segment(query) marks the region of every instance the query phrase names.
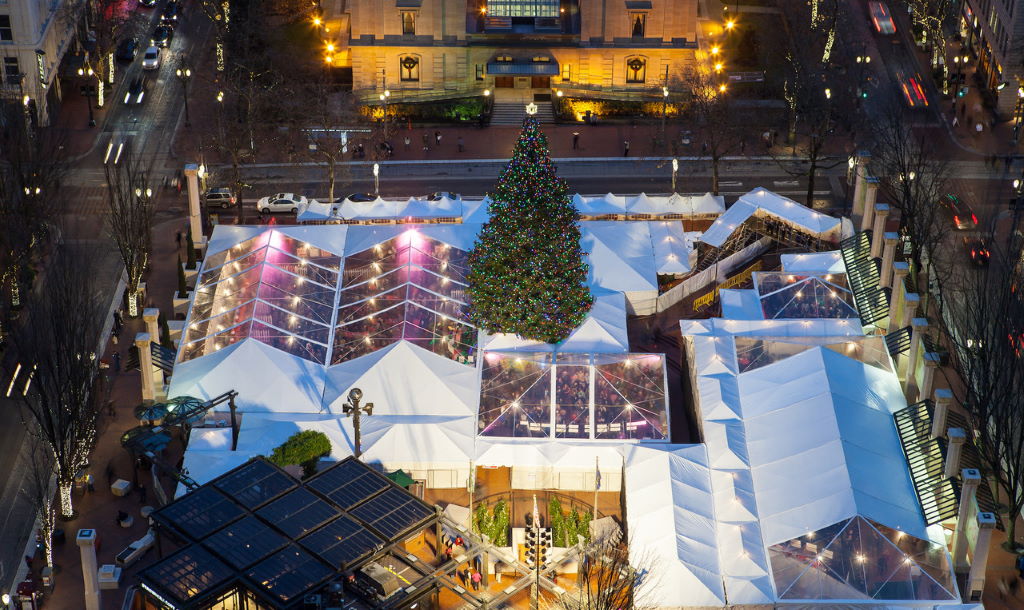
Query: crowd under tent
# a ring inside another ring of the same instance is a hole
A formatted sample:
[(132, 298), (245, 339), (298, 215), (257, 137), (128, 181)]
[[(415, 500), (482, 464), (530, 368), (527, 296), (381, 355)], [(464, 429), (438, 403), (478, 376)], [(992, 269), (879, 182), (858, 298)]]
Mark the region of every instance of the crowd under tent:
[[(687, 353), (693, 368), (695, 405), (707, 448), (718, 525), (719, 555), (728, 603), (765, 604), (784, 602), (850, 604), (867, 602), (914, 607), (960, 604), (941, 531), (926, 526), (892, 417), (907, 404), (884, 345), (870, 347), (872, 338), (837, 332), (846, 320), (738, 321), (682, 321)], [(800, 345), (798, 350), (782, 351), (759, 367), (744, 366), (744, 350), (759, 341), (763, 347)], [(758, 542), (727, 550), (722, 542), (728, 533)]]
[(701, 243), (718, 248), (722, 247), (733, 233), (751, 218), (762, 220), (772, 223), (780, 223), (819, 241), (838, 244), (841, 237), (842, 225), (840, 219), (818, 212), (799, 203), (763, 188), (757, 188), (743, 195), (712, 223), (700, 239)]

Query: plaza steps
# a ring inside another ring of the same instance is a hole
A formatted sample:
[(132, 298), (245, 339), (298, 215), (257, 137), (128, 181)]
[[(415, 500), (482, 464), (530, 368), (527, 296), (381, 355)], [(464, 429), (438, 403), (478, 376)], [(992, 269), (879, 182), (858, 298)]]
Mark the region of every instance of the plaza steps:
[[(526, 115), (525, 108), (527, 102), (501, 102), (495, 101), (493, 105), (491, 116), (490, 125), (494, 126), (503, 125), (512, 125), (517, 126), (521, 125)], [(545, 101), (534, 102), (538, 108), (536, 116), (541, 124), (549, 124), (554, 123), (554, 115), (551, 102)]]

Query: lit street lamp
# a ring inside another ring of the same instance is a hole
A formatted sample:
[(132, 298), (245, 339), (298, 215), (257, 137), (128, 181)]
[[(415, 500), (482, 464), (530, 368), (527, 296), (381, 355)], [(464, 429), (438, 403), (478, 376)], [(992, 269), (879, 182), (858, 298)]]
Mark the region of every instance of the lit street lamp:
[(379, 196), (379, 164), (374, 162), (373, 167), (373, 172), (375, 188), (375, 194)]
[(348, 395), (348, 401), (342, 405), (343, 412), (346, 416), (350, 415), (353, 417), (354, 439), (354, 454), (357, 459), (361, 454), (360, 418), (363, 413), (368, 416), (372, 416), (373, 403), (360, 404), (363, 395), (361, 389), (357, 388), (353, 388)]
[(186, 62), (182, 61), (179, 68), (176, 69), (175, 74), (181, 82), (183, 87), (185, 115), (185, 125), (190, 127), (190, 121), (188, 101), (188, 82), (192, 76), (192, 72), (189, 66)]
[(672, 160), (672, 192), (675, 193), (676, 191), (676, 182), (679, 165), (678, 159), (674, 158)]
[[(87, 99), (88, 112), (89, 120), (88, 125), (93, 128), (96, 124), (93, 114), (92, 98), (96, 90), (94, 84), (93, 86), (90, 81), (88, 84), (82, 86), (81, 92)], [(80, 68), (76, 71), (80, 77), (89, 77), (90, 79), (94, 76), (94, 72), (92, 68), (86, 65), (84, 68)]]

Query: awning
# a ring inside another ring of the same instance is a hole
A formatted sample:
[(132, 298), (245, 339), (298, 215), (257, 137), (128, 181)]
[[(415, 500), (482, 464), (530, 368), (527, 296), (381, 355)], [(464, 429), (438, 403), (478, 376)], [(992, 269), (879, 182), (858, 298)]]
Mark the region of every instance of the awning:
[(559, 64), (552, 60), (543, 62), (525, 61), (501, 62), (487, 62), (487, 73), (490, 75), (512, 75), (535, 76), (557, 76), (559, 73)]

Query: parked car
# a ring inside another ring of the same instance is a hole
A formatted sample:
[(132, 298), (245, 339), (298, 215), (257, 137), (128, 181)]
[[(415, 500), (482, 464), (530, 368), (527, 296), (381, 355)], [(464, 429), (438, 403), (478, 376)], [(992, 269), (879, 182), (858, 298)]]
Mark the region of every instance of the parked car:
[(157, 1), (158, 0), (139, 0), (139, 4), (144, 7), (150, 8), (156, 5)]
[(354, 193), (347, 196), (346, 199), (352, 202), (372, 202), (376, 200), (377, 196), (372, 194), (364, 193)]
[(978, 220), (970, 205), (954, 194), (948, 194), (941, 199), (941, 204), (951, 216), (956, 229), (961, 230), (973, 230), (977, 228), (978, 224)]
[(221, 208), (227, 208), (236, 204), (237, 200), (232, 191), (228, 188), (224, 187), (210, 189), (204, 196), (208, 206), (218, 206)]
[(139, 48), (139, 43), (137, 38), (129, 37), (122, 40), (118, 45), (115, 56), (118, 61), (125, 62), (132, 62), (136, 56)]
[(439, 201), (445, 198), (452, 200), (460, 200), (462, 196), (458, 193), (446, 192), (435, 192), (426, 198), (429, 201)]
[(169, 47), (174, 34), (173, 26), (162, 24), (155, 27), (151, 41), (151, 45), (163, 48)]
[(177, 2), (169, 2), (164, 9), (160, 16), (160, 23), (162, 24), (177, 25), (181, 11), (181, 5)]
[(874, 27), (879, 34), (888, 35), (896, 34), (896, 28), (889, 8), (885, 2), (877, 1), (870, 1), (868, 4), (868, 11)]
[(973, 237), (964, 237), (963, 240), (965, 251), (968, 255), (972, 263), (979, 266), (984, 266), (989, 263), (990, 253), (987, 243), (983, 238)]
[(150, 46), (145, 51), (142, 62), (142, 68), (145, 70), (154, 70), (159, 68), (161, 59), (160, 50), (157, 46)]
[(133, 80), (129, 86), (124, 98), (124, 104), (141, 104), (143, 101), (147, 84), (145, 76), (140, 75)]
[(305, 196), (298, 195), (291, 193), (279, 193), (272, 196), (263, 197), (257, 201), (257, 210), (260, 214), (274, 212), (286, 212), (297, 213), (299, 205), (305, 205), (308, 201)]

